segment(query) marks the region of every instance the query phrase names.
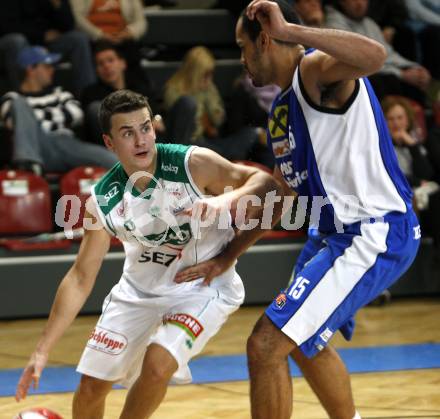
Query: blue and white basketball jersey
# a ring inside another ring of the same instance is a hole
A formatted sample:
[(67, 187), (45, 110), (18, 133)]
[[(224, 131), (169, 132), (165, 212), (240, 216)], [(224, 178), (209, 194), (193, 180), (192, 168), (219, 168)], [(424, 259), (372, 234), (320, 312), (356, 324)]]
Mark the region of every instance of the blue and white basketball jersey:
[(313, 104), (303, 87), (299, 68), (297, 68), (290, 88), (279, 95), (274, 102), (269, 120), (268, 134), (277, 163), (286, 181), (300, 196), (308, 198), (308, 206), (311, 211), (311, 226), (308, 240), (297, 261), (290, 285), (282, 291), (265, 312), (274, 325), (292, 340), (308, 358), (324, 348), (336, 331), (340, 330), (346, 339), (350, 339), (354, 328), (354, 316), (356, 311), (394, 283), (409, 267), (416, 256), (420, 241), (420, 226), (411, 206), (412, 192), (399, 167), (381, 107), (367, 78), (357, 80), (353, 94), (342, 109), (330, 109)]
[(382, 217), (388, 213), (406, 213), (411, 207), (412, 192), (399, 167), (392, 143), (380, 105), (367, 78), (357, 80), (355, 90), (343, 109), (335, 109), (325, 108), (314, 104), (307, 95), (303, 86), (298, 65), (294, 75), (291, 87), (278, 95), (272, 106), (268, 127), (268, 137), (274, 153), (276, 161), (287, 183), (301, 196), (307, 196), (315, 208), (321, 206), (317, 228), (323, 233), (330, 233), (338, 231), (337, 226), (347, 226), (365, 220)]

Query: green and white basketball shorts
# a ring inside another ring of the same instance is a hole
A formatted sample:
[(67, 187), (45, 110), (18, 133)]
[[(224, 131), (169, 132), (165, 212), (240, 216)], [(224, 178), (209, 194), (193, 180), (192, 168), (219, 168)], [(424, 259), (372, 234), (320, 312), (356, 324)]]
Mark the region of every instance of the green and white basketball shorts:
[[(148, 295), (139, 291), (123, 279), (115, 285), (104, 301), (102, 313), (94, 329), (91, 333), (77, 368), (79, 373), (105, 380), (117, 382), (126, 387), (130, 387), (139, 375), (148, 344), (155, 343), (160, 345), (170, 352), (177, 362), (178, 368), (172, 379), (173, 383), (182, 384), (191, 382), (192, 378), (188, 362), (202, 350), (211, 337), (215, 335), (231, 314), (238, 309), (244, 298), (244, 289), (239, 275), (234, 271), (229, 277), (228, 285), (217, 288), (199, 285), (186, 292), (177, 295), (159, 296)], [(221, 277), (214, 280), (221, 281)]]

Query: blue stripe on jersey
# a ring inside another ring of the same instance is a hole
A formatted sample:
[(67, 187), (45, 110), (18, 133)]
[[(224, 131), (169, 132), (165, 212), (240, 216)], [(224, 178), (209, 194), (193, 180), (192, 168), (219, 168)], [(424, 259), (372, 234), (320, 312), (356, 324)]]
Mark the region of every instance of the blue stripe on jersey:
[[(289, 127), (292, 127), (294, 137), (302, 140), (299, 144), (295, 144), (298, 148), (291, 158), (294, 162), (292, 168), (299, 167), (302, 169), (303, 165), (298, 160), (305, 157), (308, 176), (307, 181), (302, 184), (297, 190), (300, 191), (302, 185), (305, 193), (300, 195), (307, 195), (317, 203), (319, 199), (326, 200), (327, 204), (321, 207), (320, 205), (312, 206), (311, 220), (313, 224), (318, 226), (319, 231), (324, 232), (335, 231), (335, 212), (333, 207), (327, 199), (327, 194), (323, 185), (319, 172), (307, 124), (296, 94), (292, 91), (290, 95), (290, 107), (293, 111), (291, 120), (296, 122)], [(302, 151), (301, 147), (306, 142), (306, 150)]]
[(369, 97), (374, 116), (379, 137), (379, 145), (380, 151), (385, 168), (389, 175), (399, 194), (408, 208), (412, 208), (412, 190), (400, 168), (398, 162), (386, 121), (380, 104), (368, 79), (367, 78), (363, 78)]
[[(309, 197), (308, 205), (312, 207), (311, 221), (318, 226), (320, 232), (335, 232), (335, 215), (334, 208), (328, 200), (327, 195), (320, 177), (308, 128), (302, 109), (294, 91), (291, 89), (281, 94), (275, 99), (270, 116), (270, 122), (267, 130), (270, 147), (274, 153), (275, 160), (288, 185), (300, 195)], [(289, 106), (284, 135), (273, 136), (275, 132), (281, 132), (276, 128), (283, 123), (282, 107)], [(288, 126), (293, 130), (287, 133)], [(281, 151), (275, 153), (274, 148)], [(271, 133), (271, 127), (274, 132)]]

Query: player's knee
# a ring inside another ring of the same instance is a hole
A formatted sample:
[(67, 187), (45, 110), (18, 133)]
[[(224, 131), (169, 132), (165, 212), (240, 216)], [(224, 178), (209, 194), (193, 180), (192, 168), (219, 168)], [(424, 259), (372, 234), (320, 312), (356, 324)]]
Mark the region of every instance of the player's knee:
[(145, 356), (140, 379), (150, 383), (152, 382), (159, 383), (167, 383), (176, 371), (178, 367), (177, 361), (175, 359), (167, 350), (158, 345), (153, 345), (147, 352), (146, 356)]
[(92, 401), (102, 400), (108, 393), (112, 387), (112, 383), (107, 381), (102, 380), (86, 375), (82, 375), (79, 386), (77, 390), (77, 398), (82, 401), (88, 403)]
[(173, 375), (177, 368), (174, 368), (170, 365), (164, 365), (150, 364), (144, 366), (140, 379), (151, 384), (152, 382), (158, 384), (163, 384), (168, 383)]
[(257, 323), (247, 342), (247, 354), (249, 362), (257, 362), (259, 363), (276, 361), (287, 358), (288, 354), (295, 348), (296, 344), (292, 341), (278, 329), (273, 324), (267, 317), (263, 316)]
[(252, 333), (249, 337), (247, 341), (247, 355), (249, 362), (256, 362), (268, 358), (269, 354), (267, 346), (261, 335), (257, 333)]
[(247, 355), (249, 360), (258, 361), (269, 360), (275, 356), (274, 346), (273, 345), (277, 343), (273, 341), (270, 331), (263, 327), (256, 328), (252, 332), (247, 341)]

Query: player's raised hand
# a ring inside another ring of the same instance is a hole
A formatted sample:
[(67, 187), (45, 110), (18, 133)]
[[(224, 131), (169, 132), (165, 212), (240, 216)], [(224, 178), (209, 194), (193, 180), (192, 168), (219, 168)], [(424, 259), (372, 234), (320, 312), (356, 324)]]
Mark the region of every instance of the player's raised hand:
[(28, 364), (24, 370), (17, 385), (15, 398), (17, 402), (25, 398), (32, 383), (34, 390), (38, 388), (39, 381), (42, 371), (47, 363), (48, 355), (49, 354), (45, 353), (35, 351), (31, 356)]
[(260, 23), (263, 30), (271, 37), (278, 40), (288, 41), (288, 24), (284, 18), (278, 4), (274, 2), (266, 0), (254, 0), (247, 6), (247, 15), (250, 20), (257, 19)]

